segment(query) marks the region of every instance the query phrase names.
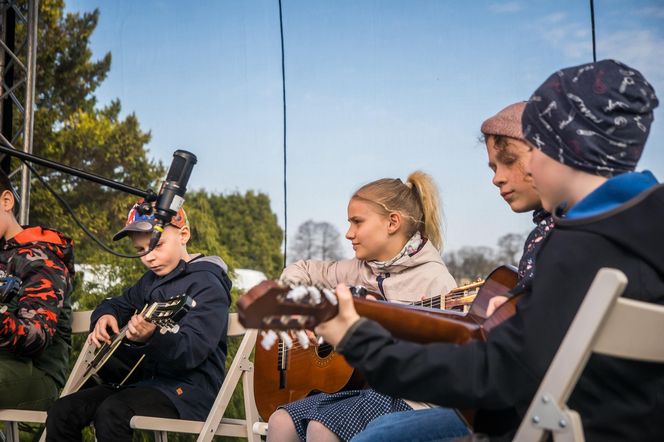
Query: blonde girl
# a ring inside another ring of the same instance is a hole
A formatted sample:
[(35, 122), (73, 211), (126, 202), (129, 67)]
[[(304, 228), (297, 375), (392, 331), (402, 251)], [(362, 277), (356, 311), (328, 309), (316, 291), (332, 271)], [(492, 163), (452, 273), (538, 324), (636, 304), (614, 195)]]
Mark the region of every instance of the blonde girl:
[[(282, 280), (305, 284), (321, 284), (332, 288), (338, 284), (361, 285), (391, 301), (416, 301), (422, 298), (447, 293), (457, 285), (441, 259), (443, 241), (441, 227), (441, 212), (437, 188), (431, 177), (417, 170), (404, 182), (399, 179), (381, 179), (362, 186), (352, 196), (348, 205), (349, 228), (345, 236), (352, 244), (356, 256), (352, 259), (326, 262), (310, 260), (296, 262), (288, 266), (282, 274)], [(370, 389), (337, 392), (333, 394), (321, 393), (283, 406), (269, 418), (268, 442), (310, 440), (321, 441), (347, 441), (364, 429), (367, 424), (381, 415), (421, 407), (421, 405), (382, 395)]]

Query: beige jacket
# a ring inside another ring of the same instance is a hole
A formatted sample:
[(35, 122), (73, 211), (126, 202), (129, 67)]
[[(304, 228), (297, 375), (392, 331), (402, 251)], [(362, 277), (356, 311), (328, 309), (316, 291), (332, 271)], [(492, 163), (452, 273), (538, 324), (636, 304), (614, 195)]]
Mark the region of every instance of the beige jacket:
[(456, 287), (456, 283), (443, 262), (439, 251), (428, 240), (414, 255), (406, 255), (389, 267), (384, 269), (378, 269), (371, 266), (364, 261), (355, 258), (346, 260), (334, 261), (299, 260), (285, 268), (281, 276), (281, 280), (303, 284), (320, 284), (332, 288), (341, 283), (352, 285), (361, 285), (371, 292), (382, 294), (387, 299), (393, 301), (417, 301), (424, 297), (445, 294)]
[[(341, 283), (353, 285), (362, 285), (371, 292), (380, 293), (387, 299), (391, 301), (417, 301), (424, 297), (446, 294), (457, 285), (441, 258), (439, 251), (427, 240), (422, 247), (412, 255), (406, 255), (389, 267), (380, 270), (371, 266), (364, 261), (355, 258), (347, 260), (329, 261), (300, 260), (286, 267), (282, 273), (281, 279), (288, 282), (304, 284), (320, 284), (332, 288)], [(403, 399), (413, 409), (430, 408), (430, 404), (412, 401)]]

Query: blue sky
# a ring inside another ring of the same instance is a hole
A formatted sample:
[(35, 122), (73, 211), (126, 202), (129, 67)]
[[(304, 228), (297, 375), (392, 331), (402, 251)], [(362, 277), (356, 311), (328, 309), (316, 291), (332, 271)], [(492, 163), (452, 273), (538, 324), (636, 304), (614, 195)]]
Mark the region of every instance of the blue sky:
[[(592, 61), (590, 17), (587, 1), (491, 1), (283, 0), (288, 116), (288, 226), (290, 242), (299, 224), (308, 219), (333, 222), (343, 234), (346, 228), (346, 207), (350, 194), (363, 183), (382, 177), (405, 177), (418, 168), (435, 176), (445, 206), (447, 251), (466, 245), (495, 246), (498, 237), (508, 232), (525, 232), (531, 228), (529, 215), (514, 215), (492, 186), (484, 147), (477, 142), (481, 122), (511, 102), (526, 99), (555, 69)], [(191, 1), (71, 0), (66, 3), (69, 11), (101, 10), (100, 23), (91, 40), (96, 58), (110, 51), (113, 57), (111, 73), (97, 93), (101, 104), (119, 97), (125, 113), (135, 112), (145, 130), (151, 130), (150, 154), (168, 165), (174, 149), (184, 148), (196, 153), (199, 159), (189, 186), (217, 192), (256, 190), (268, 193), (283, 227), (281, 67), (277, 0)], [(664, 3), (630, 0), (595, 0), (598, 59), (615, 57), (642, 71), (664, 98)], [(651, 136), (640, 166), (664, 178), (664, 110), (656, 110)]]

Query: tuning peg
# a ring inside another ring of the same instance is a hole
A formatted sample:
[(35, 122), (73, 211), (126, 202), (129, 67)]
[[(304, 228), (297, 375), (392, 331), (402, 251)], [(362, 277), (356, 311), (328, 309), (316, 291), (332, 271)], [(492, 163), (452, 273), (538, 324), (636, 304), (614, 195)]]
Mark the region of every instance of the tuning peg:
[(336, 296), (331, 290), (327, 288), (323, 288), (323, 290), (322, 291), (328, 301), (333, 305), (337, 305), (338, 303)]
[(318, 288), (314, 286), (310, 286), (307, 288), (308, 292), (311, 297), (313, 304), (320, 304), (321, 300), (321, 294)]
[(278, 334), (280, 338), (284, 343), (284, 344), (288, 349), (292, 348), (293, 344), (293, 342), (291, 338), (287, 332), (283, 331), (279, 331)]
[(293, 288), (293, 289), (289, 291), (286, 297), (291, 300), (296, 302), (300, 301), (304, 298), (309, 294), (307, 287), (303, 286), (298, 286)]
[(310, 343), (309, 338), (305, 331), (303, 330), (297, 330), (296, 335), (300, 344), (304, 349), (308, 349)]
[(272, 330), (268, 330), (267, 332), (262, 332), (262, 336), (261, 345), (266, 351), (269, 351), (275, 343), (278, 337), (276, 333)]

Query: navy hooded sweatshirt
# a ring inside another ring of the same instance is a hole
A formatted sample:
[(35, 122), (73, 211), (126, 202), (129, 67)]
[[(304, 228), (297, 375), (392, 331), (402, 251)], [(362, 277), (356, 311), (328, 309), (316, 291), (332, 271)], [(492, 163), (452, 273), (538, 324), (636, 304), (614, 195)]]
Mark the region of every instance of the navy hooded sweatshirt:
[[(540, 248), (537, 258), (537, 268), (532, 285), (519, 302), (514, 316), (492, 330), (486, 342), (473, 342), (463, 345), (440, 343), (424, 345), (398, 340), (376, 322), (363, 319), (354, 324), (336, 348), (349, 363), (363, 372), (372, 387), (382, 393), (414, 400), (432, 402), (448, 407), (493, 410), (514, 406), (520, 418), (524, 415), (537, 389), (598, 270), (603, 267), (618, 268), (629, 278), (623, 297), (664, 305), (664, 185), (659, 185), (649, 172), (613, 177), (568, 211), (554, 216), (555, 227)], [(636, 440), (643, 441), (664, 441), (664, 365), (633, 361), (593, 353), (567, 403), (581, 415), (586, 441)], [(495, 438), (501, 438), (492, 428), (474, 428)], [(513, 427), (501, 439), (510, 440), (517, 427)]]
[(145, 353), (146, 357), (140, 366), (140, 380), (130, 386), (136, 386), (154, 388), (164, 393), (176, 407), (182, 419), (205, 420), (224, 380), (227, 346), (226, 342), (231, 283), (227, 273), (227, 267), (220, 257), (194, 255), (190, 262), (180, 261), (177, 267), (166, 276), (160, 277), (150, 271), (146, 272), (136, 284), (128, 289), (120, 297), (105, 299), (93, 313), (91, 320), (93, 330), (96, 321), (103, 315), (110, 314), (116, 317), (120, 326), (124, 326), (135, 312), (140, 310), (147, 304), (157, 301), (164, 301), (175, 296), (186, 294), (196, 301), (196, 305), (179, 322), (179, 332), (162, 334), (157, 330), (144, 345), (127, 345), (123, 350)]

